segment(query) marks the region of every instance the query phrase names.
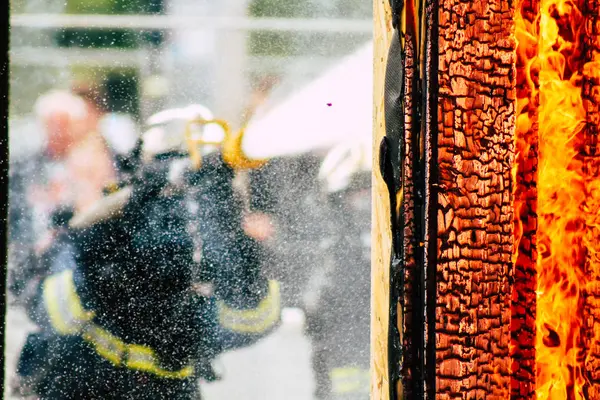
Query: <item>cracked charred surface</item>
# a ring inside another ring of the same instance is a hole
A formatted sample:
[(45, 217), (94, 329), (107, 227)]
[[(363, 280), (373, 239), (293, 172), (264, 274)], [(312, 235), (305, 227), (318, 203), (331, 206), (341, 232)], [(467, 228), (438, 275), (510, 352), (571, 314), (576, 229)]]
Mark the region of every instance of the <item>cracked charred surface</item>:
[(418, 275), (415, 254), (416, 239), (415, 234), (415, 206), (414, 193), (415, 187), (414, 176), (415, 150), (413, 96), (413, 82), (415, 62), (414, 45), (414, 36), (408, 33), (405, 37), (404, 85), (404, 136), (402, 164), (402, 186), (403, 196), (401, 213), (403, 258), (403, 291), (400, 298), (402, 309), (402, 343), (403, 349), (402, 368), (403, 392), (406, 399), (415, 397), (414, 388), (415, 380), (419, 379), (416, 372), (418, 359), (417, 355), (419, 343), (415, 343), (415, 334), (418, 334), (418, 327), (415, 327), (415, 303), (416, 289), (414, 283)]
[(512, 1), (463, 1), (441, 2), (439, 18), (439, 68), (438, 145), (439, 179), (437, 296), (436, 319), (437, 399), (507, 399), (510, 391), (510, 358), (509, 354), (511, 309), (510, 292), (510, 279), (513, 242), (513, 221), (511, 176), (514, 154), (515, 97), (515, 41), (512, 35), (514, 8)]
[(511, 342), (512, 374), (511, 385), (511, 399), (535, 399), (536, 368), (535, 351), (536, 327), (537, 251), (537, 189), (539, 142), (538, 119), (539, 93), (539, 67), (535, 61), (537, 50), (536, 32), (539, 28), (539, 22), (536, 18), (539, 13), (540, 5), (538, 0), (520, 0), (517, 5), (520, 12), (517, 16), (517, 24), (516, 37), (518, 42), (516, 63), (517, 73), (517, 115), (515, 139), (516, 144), (515, 211), (515, 242), (516, 252), (512, 291)]
[(586, 261), (585, 270), (588, 281), (583, 292), (583, 321), (581, 335), (585, 352), (584, 373), (586, 378), (586, 382), (583, 388), (587, 399), (593, 399), (600, 398), (600, 329), (600, 267), (600, 234), (598, 210), (600, 206), (597, 200), (600, 192), (600, 186), (595, 182), (600, 172), (600, 150), (598, 146), (600, 123), (600, 0), (583, 0), (581, 8), (585, 23), (583, 31), (583, 67), (582, 98), (586, 114), (586, 123), (583, 129), (582, 157), (584, 172), (586, 179), (586, 199), (581, 210), (587, 214), (588, 225), (582, 242), (586, 247)]
[(438, 45), (438, 11), (439, 5), (437, 0), (430, 0), (425, 3), (425, 24), (424, 79), (423, 90), (425, 98), (423, 121), (424, 146), (423, 150), (424, 168), (424, 200), (423, 204), (424, 220), (423, 266), (425, 290), (425, 344), (424, 348), (425, 374), (425, 400), (435, 399), (435, 387), (436, 365), (435, 354), (436, 340), (435, 336), (436, 286), (437, 238), (437, 188), (434, 184), (437, 180), (437, 131)]

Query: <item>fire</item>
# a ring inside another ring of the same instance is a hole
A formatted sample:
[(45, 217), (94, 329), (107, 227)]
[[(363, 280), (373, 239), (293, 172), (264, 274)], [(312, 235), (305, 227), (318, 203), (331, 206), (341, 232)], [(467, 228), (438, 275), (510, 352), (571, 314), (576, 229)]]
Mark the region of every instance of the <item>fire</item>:
[[(536, 392), (538, 400), (588, 399), (589, 395), (584, 396), (584, 388), (587, 383), (585, 368), (587, 353), (582, 331), (585, 314), (585, 293), (594, 287), (589, 270), (600, 271), (600, 181), (595, 173), (590, 173), (586, 159), (581, 155), (585, 150), (586, 105), (582, 96), (583, 76), (599, 72), (598, 63), (582, 65), (582, 43), (585, 26), (581, 1), (557, 0), (541, 0), (537, 12), (527, 16), (522, 6), (527, 0), (522, 0), (517, 8), (516, 35), (519, 44), (518, 55), (523, 62), (518, 67), (527, 79), (525, 92), (519, 95), (517, 106), (518, 114), (516, 132), (517, 150), (522, 158), (530, 151), (526, 135), (535, 119), (525, 110), (539, 93), (538, 119), (539, 157), (537, 187), (538, 196), (537, 263), (538, 278), (536, 328)], [(600, 328), (594, 329), (592, 343), (600, 343)], [(517, 223), (515, 230), (518, 242), (523, 228)], [(524, 205), (516, 203), (517, 211)]]

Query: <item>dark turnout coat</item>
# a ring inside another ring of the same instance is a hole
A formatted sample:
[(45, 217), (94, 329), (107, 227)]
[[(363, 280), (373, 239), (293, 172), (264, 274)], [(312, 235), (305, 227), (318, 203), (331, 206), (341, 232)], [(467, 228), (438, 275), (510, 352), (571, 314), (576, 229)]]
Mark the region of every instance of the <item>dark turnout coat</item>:
[(42, 333), (31, 337), (22, 354), (20, 374), (33, 376), (36, 364), (47, 372), (37, 386), (42, 398), (188, 399), (197, 396), (196, 380), (206, 372), (211, 359), (224, 350), (247, 345), (268, 333), (279, 322), (279, 299), (278, 284), (265, 278), (261, 271), (262, 261), (259, 246), (241, 229), (241, 208), (233, 194), (233, 171), (215, 154), (206, 158), (200, 170), (187, 176), (190, 183), (186, 190), (164, 189), (169, 160), (159, 161), (143, 173), (134, 186), (133, 195), (120, 216), (96, 224), (89, 228), (70, 233), (77, 267), (53, 274), (41, 282), (37, 296), (30, 304), (30, 316), (43, 328)]

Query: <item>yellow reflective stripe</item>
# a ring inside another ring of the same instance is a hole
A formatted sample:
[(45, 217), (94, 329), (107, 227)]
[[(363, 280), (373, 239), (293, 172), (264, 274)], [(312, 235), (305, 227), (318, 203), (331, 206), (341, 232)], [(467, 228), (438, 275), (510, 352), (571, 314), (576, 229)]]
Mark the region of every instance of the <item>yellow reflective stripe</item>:
[(43, 284), (43, 293), (44, 303), (54, 329), (61, 334), (77, 334), (84, 324), (93, 318), (94, 313), (85, 311), (77, 294), (73, 280), (73, 270), (67, 270), (46, 278)]
[(154, 351), (150, 348), (146, 346), (141, 345), (127, 344), (128, 352), (128, 364), (133, 366), (138, 362), (140, 366), (147, 365), (152, 365), (157, 363)]
[(193, 367), (189, 366), (179, 371), (168, 371), (159, 367), (157, 358), (153, 350), (145, 346), (127, 344), (112, 334), (96, 325), (88, 323), (94, 316), (93, 312), (86, 311), (82, 305), (73, 281), (73, 270), (67, 270), (46, 278), (43, 284), (43, 296), (46, 309), (53, 327), (59, 334), (76, 334), (81, 332), (83, 339), (92, 345), (98, 354), (106, 359), (116, 366), (121, 366), (123, 357), (127, 353), (129, 358), (126, 364), (128, 368), (145, 371), (165, 378), (178, 379), (186, 378), (192, 375), (194, 371)]
[(61, 308), (59, 302), (57, 286), (57, 276), (51, 276), (46, 278), (43, 284), (43, 292), (44, 302), (53, 328), (58, 332), (62, 334), (66, 334), (75, 333), (72, 328), (61, 314)]
[(153, 350), (148, 347), (139, 345), (128, 345), (128, 357), (126, 366), (130, 368), (152, 373), (164, 378), (177, 379), (182, 379), (191, 376), (193, 373), (193, 367), (188, 366), (179, 371), (168, 371), (158, 367), (158, 362)]
[(160, 377), (174, 379), (183, 379), (189, 377), (194, 373), (194, 369), (192, 366), (188, 366), (178, 371), (168, 371), (158, 366), (158, 360), (153, 350), (146, 346), (130, 344), (127, 345), (128, 356), (126, 364), (128, 368), (139, 370), (155, 374)]
[(370, 389), (369, 387), (370, 383), (370, 375), (369, 371), (358, 368), (335, 368), (330, 371), (330, 380), (333, 394), (339, 394), (357, 392), (364, 392), (368, 393)]
[(267, 295), (254, 310), (238, 310), (228, 307), (224, 302), (220, 301), (218, 305), (219, 311), (219, 319), (221, 326), (229, 330), (240, 333), (262, 333), (274, 326), (278, 321), (280, 317), (280, 298), (279, 283), (276, 281), (269, 281), (269, 291)]
[(117, 337), (111, 334), (107, 331), (95, 325), (89, 325), (83, 335), (84, 340), (92, 344), (99, 355), (105, 358), (116, 366), (121, 366), (125, 354), (128, 356), (124, 366), (130, 369), (142, 371), (156, 375), (163, 378), (176, 379), (184, 379), (193, 375), (195, 369), (190, 365), (178, 371), (169, 371), (162, 368), (159, 365), (158, 359), (152, 349), (146, 346), (125, 343)]
[(106, 331), (94, 325), (89, 325), (83, 334), (83, 339), (93, 344), (98, 354), (110, 361), (113, 365), (117, 366), (121, 365), (121, 361), (126, 347), (124, 343)]
[(69, 270), (63, 277), (62, 281), (65, 286), (66, 291), (67, 295), (67, 303), (69, 310), (76, 320), (83, 322), (90, 321), (94, 316), (94, 312), (88, 311), (85, 310), (77, 293), (76, 290), (73, 279), (73, 272)]
[(155, 368), (155, 363), (156, 363), (153, 352), (152, 350), (144, 346), (138, 345), (129, 345), (128, 347), (129, 351), (126, 365), (130, 368), (148, 372), (153, 372)]

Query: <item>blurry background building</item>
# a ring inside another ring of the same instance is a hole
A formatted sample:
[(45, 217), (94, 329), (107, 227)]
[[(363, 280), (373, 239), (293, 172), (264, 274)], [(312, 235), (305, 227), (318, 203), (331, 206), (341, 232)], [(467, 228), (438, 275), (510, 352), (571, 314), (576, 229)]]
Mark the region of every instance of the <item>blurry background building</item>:
[[(105, 87), (111, 112), (127, 112), (137, 119), (151, 114), (164, 106), (174, 106), (182, 103), (199, 102), (214, 110), (215, 114), (231, 121), (235, 127), (248, 119), (247, 112), (253, 108), (252, 100), (257, 98), (254, 92), (269, 90), (268, 82), (286, 81), (299, 85), (371, 37), (371, 4), (357, 0), (140, 0), (132, 1), (110, 0), (11, 0), (11, 116), (15, 118), (27, 115), (37, 96), (48, 89), (58, 87), (68, 88), (72, 79), (92, 81)], [(86, 27), (86, 20), (76, 16), (108, 17), (89, 21), (89, 25), (105, 25), (95, 28)], [(66, 19), (55, 18), (66, 14), (74, 17)], [(162, 18), (147, 18), (159, 14)]]

